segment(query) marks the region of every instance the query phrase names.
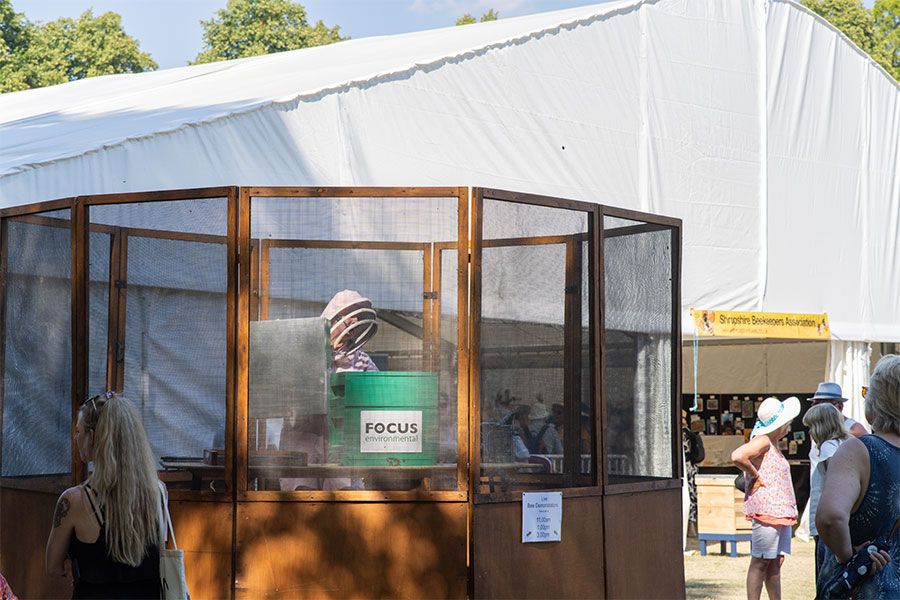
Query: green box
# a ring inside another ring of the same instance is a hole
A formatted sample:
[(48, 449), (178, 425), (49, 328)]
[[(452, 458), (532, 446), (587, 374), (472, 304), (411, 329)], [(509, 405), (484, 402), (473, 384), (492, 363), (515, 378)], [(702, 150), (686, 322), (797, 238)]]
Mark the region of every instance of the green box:
[(332, 423), (336, 425), (341, 412), (343, 421), (342, 452), (342, 464), (353, 466), (411, 466), (432, 465), (436, 463), (438, 433), (437, 428), (438, 387), (437, 374), (430, 372), (344, 372), (331, 375), (331, 385), (334, 395), (331, 402)]
[(342, 459), (343, 447), (344, 405), (343, 402), (343, 378), (340, 378), (340, 384), (337, 388), (333, 385), (336, 381), (338, 375), (344, 374), (331, 374), (331, 381), (332, 385), (329, 389), (329, 453), (328, 462), (333, 463), (341, 463)]

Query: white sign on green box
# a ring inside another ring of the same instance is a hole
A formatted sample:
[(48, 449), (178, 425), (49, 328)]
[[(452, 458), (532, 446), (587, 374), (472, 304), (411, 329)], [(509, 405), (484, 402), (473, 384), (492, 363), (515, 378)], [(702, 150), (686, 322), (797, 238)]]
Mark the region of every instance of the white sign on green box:
[(422, 411), (394, 411), (390, 410), (372, 411), (362, 410), (360, 414), (360, 453), (422, 453)]
[(337, 418), (336, 411), (342, 412), (343, 436), (342, 464), (365, 466), (418, 466), (435, 464), (437, 451), (437, 417), (438, 395), (437, 373), (428, 372), (342, 372), (332, 376), (331, 384), (334, 395), (332, 399), (332, 418)]

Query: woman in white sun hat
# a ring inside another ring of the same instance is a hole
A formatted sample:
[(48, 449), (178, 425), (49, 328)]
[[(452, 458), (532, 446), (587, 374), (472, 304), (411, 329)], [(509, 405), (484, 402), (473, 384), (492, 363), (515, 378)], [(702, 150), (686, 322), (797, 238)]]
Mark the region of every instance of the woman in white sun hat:
[(732, 454), (732, 460), (745, 474), (745, 498), (743, 508), (745, 518), (752, 521), (751, 559), (746, 580), (748, 600), (759, 599), (764, 584), (770, 599), (781, 598), (781, 568), (785, 555), (790, 555), (791, 526), (796, 523), (798, 514), (789, 465), (778, 446), (778, 441), (788, 433), (792, 420), (798, 416), (801, 407), (798, 398), (791, 397), (782, 402), (772, 396), (763, 401), (758, 410), (757, 420), (749, 442), (736, 449)]

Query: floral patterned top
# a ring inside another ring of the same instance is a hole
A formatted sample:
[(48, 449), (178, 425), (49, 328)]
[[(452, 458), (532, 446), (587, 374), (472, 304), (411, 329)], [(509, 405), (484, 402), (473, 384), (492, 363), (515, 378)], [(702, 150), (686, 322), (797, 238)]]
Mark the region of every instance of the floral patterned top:
[(13, 592), (8, 584), (7, 580), (0, 573), (0, 599), (5, 600), (17, 600), (17, 598)]
[(765, 454), (758, 470), (760, 483), (756, 485), (754, 491), (746, 490), (743, 511), (747, 520), (755, 519), (771, 525), (791, 525), (796, 523), (798, 514), (791, 476), (789, 463), (777, 447), (770, 442), (769, 450)]

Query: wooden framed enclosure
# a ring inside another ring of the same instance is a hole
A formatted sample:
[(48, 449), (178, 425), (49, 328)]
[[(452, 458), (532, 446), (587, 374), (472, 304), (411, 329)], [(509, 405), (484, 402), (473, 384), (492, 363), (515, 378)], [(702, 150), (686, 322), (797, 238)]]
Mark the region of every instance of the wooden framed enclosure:
[[(680, 435), (676, 420), (680, 387), (680, 221), (585, 202), (480, 188), (225, 187), (80, 197), (0, 211), (0, 298), (2, 445), (0, 480), (0, 569), (21, 596), (55, 597), (65, 592), (42, 575), (43, 538), (57, 494), (86, 477), (71, 438), (77, 411), (84, 398), (105, 388), (122, 393), (139, 407), (165, 482), (193, 597), (683, 597), (680, 540)], [(364, 353), (379, 372), (341, 372), (331, 336), (340, 327), (327, 307), (344, 289), (360, 293), (377, 315)], [(522, 492), (560, 490), (563, 498), (561, 542), (522, 543)], [(619, 548), (637, 538), (663, 555), (646, 567), (627, 564)], [(388, 426), (415, 425), (417, 436), (378, 436), (379, 418)]]

